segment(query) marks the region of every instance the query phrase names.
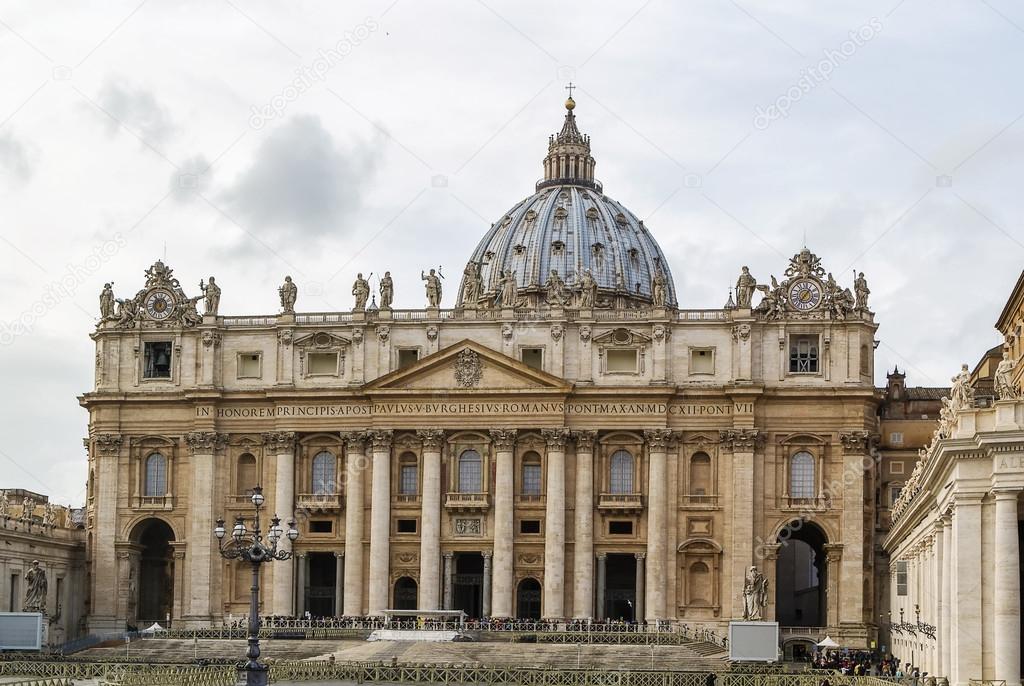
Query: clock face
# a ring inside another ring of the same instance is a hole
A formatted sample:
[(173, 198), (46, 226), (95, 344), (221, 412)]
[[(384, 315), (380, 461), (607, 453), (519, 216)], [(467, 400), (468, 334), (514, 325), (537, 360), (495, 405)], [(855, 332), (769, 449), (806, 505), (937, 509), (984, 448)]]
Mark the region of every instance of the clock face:
[(145, 301), (145, 307), (147, 312), (150, 317), (156, 320), (162, 320), (168, 317), (174, 311), (175, 302), (171, 293), (165, 290), (157, 289), (147, 295)]
[(789, 300), (791, 305), (796, 309), (800, 311), (808, 311), (817, 307), (821, 301), (821, 290), (820, 286), (816, 281), (809, 279), (801, 279), (793, 283), (789, 292)]

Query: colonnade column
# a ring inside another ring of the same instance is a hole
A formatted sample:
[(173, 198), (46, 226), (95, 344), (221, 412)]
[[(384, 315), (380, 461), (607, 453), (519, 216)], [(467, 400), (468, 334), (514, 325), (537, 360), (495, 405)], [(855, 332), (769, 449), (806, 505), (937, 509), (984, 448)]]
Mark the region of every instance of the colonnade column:
[(444, 434), (443, 430), (437, 429), (417, 430), (417, 435), (422, 442), (423, 468), (421, 507), (421, 524), (420, 574), (418, 594), (420, 610), (440, 610), (440, 555), (441, 501), (441, 452)]
[(649, 450), (649, 472), (647, 518), (647, 575), (646, 592), (644, 605), (646, 611), (643, 617), (638, 616), (637, 620), (644, 619), (651, 621), (664, 618), (665, 610), (667, 515), (667, 495), (668, 479), (666, 450), (674, 432), (668, 429), (655, 429), (644, 431)]
[(186, 434), (185, 439), (191, 454), (192, 480), (190, 496), (189, 571), (189, 604), (188, 619), (196, 626), (207, 626), (212, 619), (211, 567), (215, 545), (212, 533), (213, 525), (214, 451), (226, 444), (226, 435), (210, 431), (194, 431)]
[[(942, 588), (945, 580), (944, 557), (948, 552), (944, 550), (943, 529), (942, 519), (936, 519), (933, 524), (932, 571), (931, 569), (932, 587), (928, 596), (931, 606), (931, 611), (926, 621), (936, 626), (940, 623), (943, 610), (943, 599)], [(945, 648), (941, 632), (937, 630), (931, 645), (932, 651), (932, 662), (929, 671), (933, 676), (945, 676), (941, 671), (942, 652)]]
[(759, 435), (757, 430), (740, 428), (720, 431), (722, 446), (732, 452), (732, 510), (730, 520), (731, 539), (729, 549), (729, 572), (726, 582), (726, 588), (730, 588), (731, 617), (738, 619), (743, 617), (743, 601), (742, 590), (747, 572), (753, 561), (753, 498), (749, 496), (754, 492), (754, 451)]
[(301, 617), (305, 614), (306, 606), (307, 568), (308, 555), (304, 553), (296, 555), (297, 575), (297, 582), (295, 591), (296, 595), (296, 615)]
[(482, 598), (482, 608), (481, 613), (483, 617), (491, 617), (491, 588), (492, 566), (492, 551), (482, 551), (483, 563)]
[[(268, 453), (273, 454), (275, 462), (275, 486), (273, 504), (274, 512), (285, 524), (294, 518), (295, 494), (295, 434), (291, 432), (271, 432), (262, 434), (263, 443)], [(293, 616), (294, 580), (292, 564), (272, 565), (271, 611), (275, 614), (285, 616)], [(279, 548), (290, 552), (292, 548), (292, 541), (285, 536), (278, 543)]]
[(940, 598), (941, 602), (938, 626), (938, 639), (940, 662), (938, 676), (949, 678), (951, 673), (951, 663), (950, 656), (952, 647), (950, 626), (951, 618), (952, 561), (954, 557), (954, 553), (952, 549), (952, 523), (951, 514), (947, 511), (941, 516), (942, 530), (942, 544), (944, 553), (941, 561), (942, 571)]
[(366, 432), (350, 432), (341, 434), (346, 443), (346, 482), (344, 594), (344, 615), (350, 617), (361, 616), (363, 612), (364, 509), (365, 505), (364, 484)]
[[(981, 508), (982, 495), (978, 494), (956, 494), (955, 499), (955, 509), (953, 523), (954, 549), (954, 579), (952, 616), (956, 618), (953, 629), (956, 650), (952, 653), (955, 657), (952, 670), (956, 686), (968, 686), (971, 679), (980, 678), (983, 674), (980, 650), (969, 648), (976, 645), (982, 633), (982, 573)], [(995, 602), (1005, 602), (1000, 598)]]
[(596, 609), (595, 615), (596, 619), (601, 620), (605, 619), (606, 589), (606, 569), (607, 553), (597, 553), (597, 586)]
[(995, 507), (994, 651), (995, 680), (1005, 680), (1005, 686), (1020, 686), (1021, 677), (1020, 666), (1020, 645), (1021, 641), (1020, 622), (1020, 576), (1018, 526), (1018, 490), (994, 489)]
[(443, 576), (444, 580), (443, 595), (443, 609), (448, 610), (452, 609), (453, 589), (453, 553), (446, 551), (443, 555)]
[(839, 592), (840, 582), (841, 564), (844, 553), (844, 544), (825, 544), (824, 549), (826, 556), (827, 569), (826, 574), (826, 626), (831, 627), (839, 626)]
[(493, 570), (491, 608), (494, 617), (513, 617), (514, 561), (513, 555), (514, 515), (513, 503), (514, 493), (514, 449), (517, 431), (513, 429), (491, 429), (490, 434), (495, 449), (496, 469), (494, 489), (494, 527)]
[(335, 593), (334, 612), (335, 616), (343, 616), (343, 580), (344, 552), (335, 552)]
[(594, 498), (593, 477), (593, 447), (596, 436), (596, 431), (574, 431), (572, 435), (576, 443), (576, 472), (574, 510), (574, 530), (573, 615), (575, 619), (589, 619), (594, 617), (594, 601), (593, 502)]
[[(865, 525), (863, 516), (843, 516), (842, 521), (842, 540), (844, 546), (839, 589), (843, 589), (838, 600), (839, 616), (834, 618), (835, 624), (846, 623), (856, 624), (864, 622), (864, 597), (862, 586), (865, 574), (864, 555)], [(865, 498), (865, 473), (874, 463), (869, 454), (875, 438), (866, 431), (857, 430), (839, 433), (844, 455), (844, 472), (842, 476), (842, 500), (844, 513), (858, 513), (863, 510)]]
[(638, 623), (645, 615), (645, 553), (635, 553), (636, 562), (635, 579), (635, 594), (636, 598), (635, 605), (635, 619)]
[(565, 443), (568, 436), (568, 428), (542, 430), (547, 446), (546, 517), (543, 596), (542, 605), (543, 611), (542, 616), (546, 619), (559, 619), (564, 617), (565, 530)]
[(373, 464), (371, 494), (370, 556), (369, 569), (369, 603), (368, 615), (373, 616), (381, 615), (388, 605), (389, 590), (390, 532), (390, 456), (393, 431), (389, 430), (373, 430), (369, 435), (372, 445)]
[[(93, 565), (90, 583), (92, 610), (88, 618), (88, 628), (90, 632), (104, 632), (124, 630), (124, 620), (119, 622), (116, 616), (116, 594), (103, 586), (103, 580), (115, 579), (117, 564), (114, 545), (114, 539), (117, 528), (118, 484), (118, 466), (123, 446), (127, 455), (128, 441), (123, 441), (121, 435), (100, 433), (93, 437), (91, 453), (95, 467), (92, 477), (93, 481), (95, 518), (95, 535), (90, 552)], [(10, 607), (11, 612), (20, 611), (21, 606)], [(176, 565), (182, 566), (185, 560), (176, 560)], [(181, 613), (186, 612), (186, 607), (181, 607)], [(9, 572), (4, 579), (10, 580)]]

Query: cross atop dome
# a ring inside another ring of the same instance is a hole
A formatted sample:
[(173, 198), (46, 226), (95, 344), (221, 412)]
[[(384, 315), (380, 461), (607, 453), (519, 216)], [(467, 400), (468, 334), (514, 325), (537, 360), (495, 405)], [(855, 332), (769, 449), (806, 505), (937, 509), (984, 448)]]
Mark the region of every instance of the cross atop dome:
[(577, 87), (570, 82), (565, 88), (570, 94), (565, 103), (566, 111), (564, 123), (558, 134), (550, 136), (548, 153), (543, 162), (544, 170), (544, 178), (536, 185), (537, 189), (558, 185), (576, 185), (601, 191), (601, 185), (593, 178), (596, 162), (590, 153), (591, 149), (589, 136), (582, 134), (577, 127), (573, 110), (576, 104), (571, 91)]

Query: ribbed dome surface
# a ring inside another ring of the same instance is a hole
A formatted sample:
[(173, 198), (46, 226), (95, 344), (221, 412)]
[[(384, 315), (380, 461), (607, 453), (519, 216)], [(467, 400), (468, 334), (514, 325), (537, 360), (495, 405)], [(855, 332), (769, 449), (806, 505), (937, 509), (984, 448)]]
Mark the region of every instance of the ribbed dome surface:
[(616, 295), (639, 301), (651, 300), (652, 278), (660, 268), (667, 280), (666, 304), (673, 307), (678, 305), (672, 277), (663, 253), (643, 223), (623, 205), (594, 189), (577, 185), (560, 185), (544, 188), (517, 204), (492, 226), (472, 254), (471, 260), (480, 265), (483, 290), (487, 294), (497, 291), (503, 270), (512, 269), (520, 289), (542, 287), (555, 268), (570, 288), (586, 269), (590, 269), (599, 289), (598, 301)]

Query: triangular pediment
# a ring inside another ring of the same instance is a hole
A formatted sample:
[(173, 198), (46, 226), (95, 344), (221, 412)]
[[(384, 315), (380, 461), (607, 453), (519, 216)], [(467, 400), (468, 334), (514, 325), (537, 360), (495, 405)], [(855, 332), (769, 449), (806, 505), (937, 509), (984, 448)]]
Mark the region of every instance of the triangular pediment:
[(450, 393), (467, 392), (516, 391), (568, 392), (572, 385), (563, 379), (528, 366), (499, 352), (468, 339), (463, 340), (428, 356), (405, 368), (380, 377), (365, 386), (364, 391), (445, 391)]

